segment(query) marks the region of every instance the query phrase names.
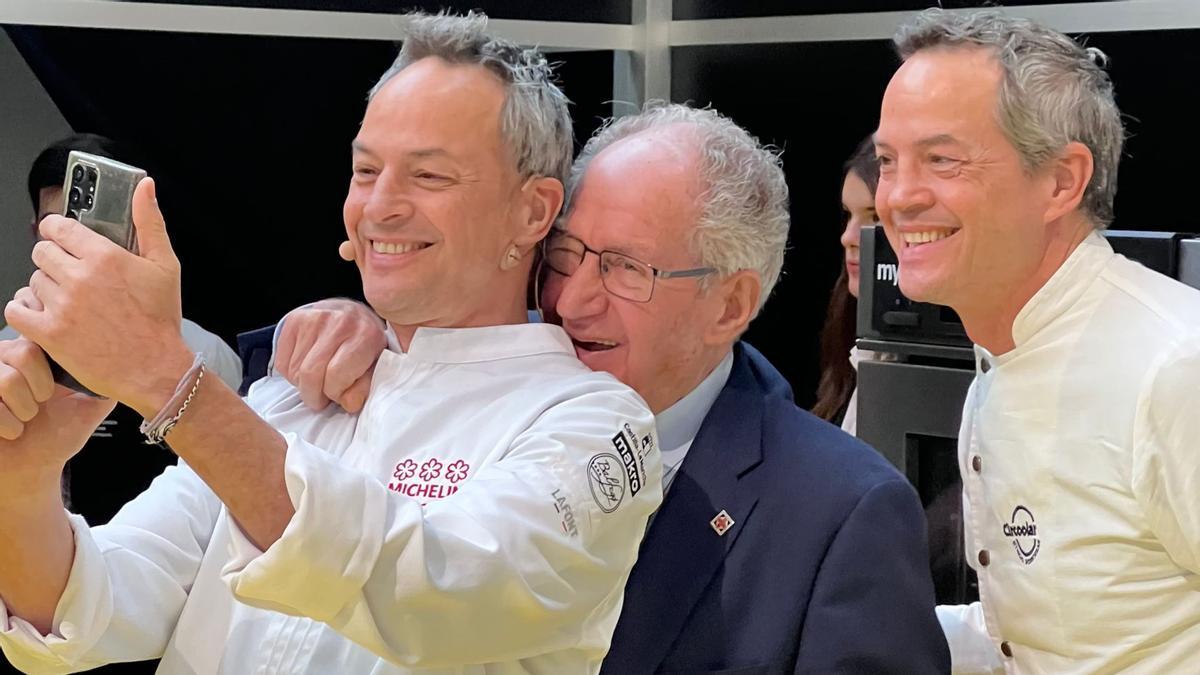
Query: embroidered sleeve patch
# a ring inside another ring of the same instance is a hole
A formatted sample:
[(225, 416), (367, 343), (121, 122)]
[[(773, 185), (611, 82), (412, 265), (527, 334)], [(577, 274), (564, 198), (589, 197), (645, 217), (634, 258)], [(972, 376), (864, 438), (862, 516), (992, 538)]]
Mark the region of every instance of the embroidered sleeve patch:
[(621, 458), (610, 453), (602, 453), (594, 456), (588, 464), (589, 487), (597, 505), (604, 513), (613, 513), (620, 505), (626, 492), (626, 476)]
[(638, 447), (632, 439), (637, 437), (631, 434), (627, 435), (625, 429), (612, 437), (612, 443), (620, 459), (628, 481), (631, 499), (640, 491), (644, 481), (644, 470), (639, 468), (639, 459), (634, 449)]

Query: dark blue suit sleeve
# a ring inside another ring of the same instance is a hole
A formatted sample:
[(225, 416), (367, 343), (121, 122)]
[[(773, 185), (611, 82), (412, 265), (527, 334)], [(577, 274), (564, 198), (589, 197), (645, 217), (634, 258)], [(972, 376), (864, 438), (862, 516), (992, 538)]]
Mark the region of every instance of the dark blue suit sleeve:
[(935, 613), (935, 597), (930, 571), (924, 512), (912, 487), (904, 480), (888, 480), (868, 490), (850, 513), (833, 540), (818, 572), (802, 632), (795, 673), (894, 673), (899, 674), (950, 673), (950, 658), (948, 648)]
[(241, 385), (238, 390), (239, 395), (245, 396), (253, 382), (266, 376), (273, 348), (274, 333), (276, 326), (272, 325), (267, 327), (239, 334), (236, 339), (243, 369), (243, 377)]

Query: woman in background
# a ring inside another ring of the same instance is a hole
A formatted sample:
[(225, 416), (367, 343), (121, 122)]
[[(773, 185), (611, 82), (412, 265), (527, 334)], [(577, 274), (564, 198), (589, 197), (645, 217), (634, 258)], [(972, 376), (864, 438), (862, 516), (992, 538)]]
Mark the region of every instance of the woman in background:
[(826, 319), (821, 336), (821, 372), (813, 414), (834, 423), (841, 423), (842, 428), (852, 435), (856, 432), (857, 411), (856, 398), (857, 363), (864, 358), (876, 358), (873, 352), (860, 351), (854, 346), (859, 285), (859, 260), (860, 228), (877, 222), (874, 197), (880, 175), (872, 138), (868, 136), (844, 165), (845, 173), (841, 197), (846, 224), (840, 239), (844, 252), (844, 265), (832, 291)]

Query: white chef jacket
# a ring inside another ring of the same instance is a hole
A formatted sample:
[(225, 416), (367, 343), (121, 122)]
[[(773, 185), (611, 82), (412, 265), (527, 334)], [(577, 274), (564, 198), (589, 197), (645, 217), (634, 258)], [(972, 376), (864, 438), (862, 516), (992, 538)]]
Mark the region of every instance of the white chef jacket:
[(249, 542), (215, 496), (187, 466), (171, 467), (108, 525), (91, 529), (75, 517), (76, 557), (49, 638), (0, 607), (0, 644), (14, 664), (35, 673), (76, 671), (112, 661), (161, 657), (160, 674), (371, 673), (585, 673), (598, 671), (619, 615), (625, 583), (650, 514), (661, 501), (661, 465), (651, 414), (639, 396), (607, 374), (591, 372), (576, 359), (572, 345), (560, 328), (543, 324), (466, 329), (418, 329), (407, 354), (394, 347), (380, 355), (366, 407), (356, 416), (332, 406), (317, 414), (303, 407), (297, 391), (277, 376), (257, 382), (248, 400), (288, 441), (284, 478), (296, 513), (280, 539), (263, 552)]
[(1200, 293), (1114, 253), (1104, 237), (1092, 233), (1018, 314), (1012, 330), (1016, 348), (997, 357), (976, 346), (977, 375), (965, 403), (958, 458), (964, 485), (965, 549), (979, 577), (981, 604), (939, 608), (957, 673), (1000, 669), (1016, 673), (1200, 673)]

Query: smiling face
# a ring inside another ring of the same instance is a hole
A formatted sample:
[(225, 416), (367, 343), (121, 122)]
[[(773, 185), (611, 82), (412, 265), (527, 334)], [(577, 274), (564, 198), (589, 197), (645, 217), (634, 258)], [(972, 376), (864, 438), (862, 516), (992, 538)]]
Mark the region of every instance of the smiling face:
[(962, 313), (974, 310), (976, 314), (1003, 303), (1005, 294), (1027, 283), (1042, 263), (1046, 250), (1045, 219), (1055, 182), (1042, 173), (1027, 171), (1018, 153), (1003, 132), (996, 118), (1001, 70), (991, 52), (979, 47), (919, 51), (901, 66), (885, 91), (876, 143), (881, 172), (875, 203), (889, 241), (898, 254), (900, 289), (911, 299), (949, 305)]
[(523, 184), (501, 132), (501, 112), (505, 99), (504, 84), (480, 65), (453, 65), (436, 58), (425, 58), (397, 74), (372, 98), (353, 146), (353, 176), (344, 207), (345, 228), (354, 247), (366, 299), (387, 321), (401, 325), (471, 326), (495, 323), (496, 307), (523, 306), (524, 275), (502, 272), (500, 264), (508, 248), (521, 232), (518, 208)]
[[(548, 272), (541, 301), (551, 320), (559, 320), (575, 344), (578, 357), (592, 369), (609, 372), (636, 390), (657, 414), (687, 394), (709, 373), (729, 345), (714, 345), (706, 336), (725, 303), (718, 288), (703, 293), (698, 278), (659, 279), (654, 282), (653, 295), (647, 303), (634, 302), (612, 294), (603, 286), (597, 257), (589, 252), (580, 267), (570, 277)], [(686, 134), (657, 129), (619, 140), (598, 154), (589, 164), (566, 221), (566, 231), (596, 251), (614, 250), (663, 270), (680, 270), (701, 267), (701, 261), (689, 250), (699, 213), (696, 203), (700, 190), (697, 154)]]

